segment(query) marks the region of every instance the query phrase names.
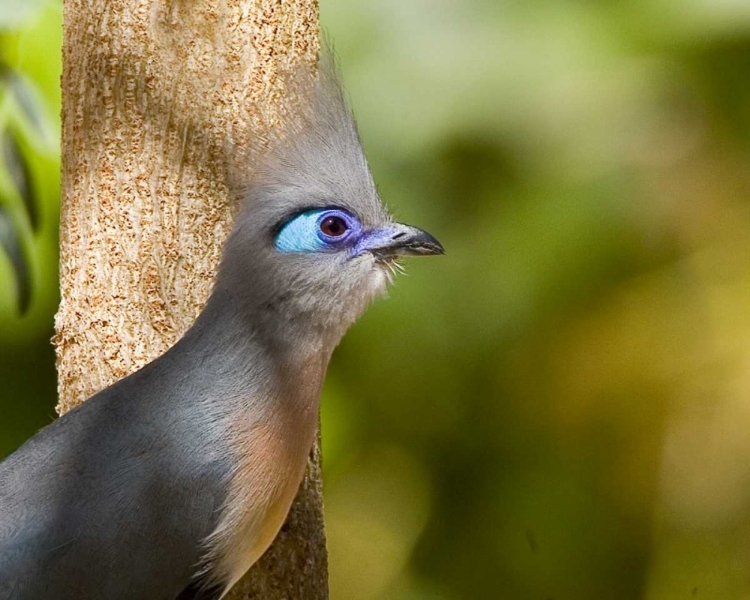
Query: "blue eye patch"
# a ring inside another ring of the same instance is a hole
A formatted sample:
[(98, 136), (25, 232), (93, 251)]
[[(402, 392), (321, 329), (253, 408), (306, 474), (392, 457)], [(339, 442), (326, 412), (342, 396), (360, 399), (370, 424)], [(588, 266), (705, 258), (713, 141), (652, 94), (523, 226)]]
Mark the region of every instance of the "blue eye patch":
[(348, 212), (338, 209), (314, 209), (298, 214), (287, 221), (278, 232), (275, 239), (275, 246), (278, 251), (286, 253), (295, 252), (299, 253), (326, 252), (334, 251), (348, 245), (359, 237), (362, 228), (358, 220)]

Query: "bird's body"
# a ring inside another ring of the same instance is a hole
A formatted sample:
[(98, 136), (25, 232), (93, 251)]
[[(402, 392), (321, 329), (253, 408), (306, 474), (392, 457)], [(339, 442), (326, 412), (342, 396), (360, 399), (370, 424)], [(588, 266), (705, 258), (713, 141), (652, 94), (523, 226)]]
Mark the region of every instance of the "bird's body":
[[(175, 456), (176, 448), (170, 437), (188, 433), (179, 421), (185, 410), (175, 396), (133, 393), (144, 381), (170, 386), (173, 382), (150, 366), (104, 391), (42, 431), (2, 464), (0, 483), (0, 599), (19, 598), (176, 598), (193, 576), (202, 551), (196, 541), (207, 537), (216, 523), (222, 503), (223, 479), (231, 466), (220, 448), (207, 448), (205, 454)], [(158, 422), (165, 418), (171, 420), (168, 435)], [(110, 576), (116, 571), (128, 571), (128, 578)], [(153, 536), (155, 530), (165, 534)]]
[(353, 121), (337, 87), (324, 78), (310, 86), (305, 102), (309, 109), (243, 195), (245, 205), (227, 242), (212, 296), (194, 325), (172, 349), (139, 371), (109, 387), (47, 427), (0, 464), (0, 600), (65, 599), (130, 600), (179, 600), (220, 598), (266, 550), (283, 523), (303, 475), (316, 430), (319, 397), (331, 353), (351, 323), (386, 286), (391, 257), (408, 253), (431, 254), (443, 251), (436, 240), (421, 230), (393, 223), (381, 205), (364, 158)]
[[(269, 349), (272, 340), (261, 341), (236, 309), (229, 294), (215, 293), (196, 324), (170, 351), (141, 370), (111, 386), (47, 427), (1, 464), (0, 481), (0, 598), (42, 598), (52, 588), (56, 598), (133, 598), (174, 599), (201, 571), (223, 573), (218, 585), (223, 589), (236, 581), (269, 545), (284, 519), (299, 485), (316, 429), (320, 389), (324, 372), (319, 363), (329, 351), (320, 347), (284, 354), (285, 361), (270, 360), (283, 348)], [(111, 589), (111, 570), (129, 571), (129, 590)], [(217, 554), (210, 553), (212, 533), (223, 550)], [(102, 524), (115, 523), (111, 537), (102, 536)]]

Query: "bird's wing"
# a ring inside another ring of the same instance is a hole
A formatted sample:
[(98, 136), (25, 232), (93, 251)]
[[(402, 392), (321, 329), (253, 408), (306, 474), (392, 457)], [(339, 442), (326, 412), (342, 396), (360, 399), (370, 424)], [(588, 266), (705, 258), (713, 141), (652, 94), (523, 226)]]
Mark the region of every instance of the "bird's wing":
[(157, 403), (141, 402), (122, 397), (128, 385), (111, 387), (51, 424), (0, 464), (0, 600), (18, 600), (47, 597), (62, 599), (95, 598), (105, 600), (140, 598), (174, 600), (190, 582), (197, 569), (203, 551), (202, 542), (215, 526), (220, 506), (220, 466), (206, 462), (199, 453), (174, 448), (169, 436), (180, 438), (184, 432), (163, 426), (163, 418), (179, 422), (173, 407), (163, 413)]

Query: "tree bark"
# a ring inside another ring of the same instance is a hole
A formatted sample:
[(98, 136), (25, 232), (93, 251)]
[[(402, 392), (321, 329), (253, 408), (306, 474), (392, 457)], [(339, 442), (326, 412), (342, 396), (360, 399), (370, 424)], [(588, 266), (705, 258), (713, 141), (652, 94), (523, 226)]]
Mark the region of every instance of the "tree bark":
[[(317, 0), (64, 0), (62, 192), (60, 280), (62, 300), (55, 324), (61, 414), (101, 389), (132, 372), (166, 351), (189, 327), (207, 299), (234, 210), (227, 181), (233, 160), (254, 133), (278, 119), (282, 84), (280, 72), (296, 61), (315, 61), (319, 50), (318, 7)], [(317, 600), (327, 598), (327, 561), (323, 526), (319, 445), (312, 451), (308, 471), (288, 520), (272, 547), (228, 597), (232, 598)]]

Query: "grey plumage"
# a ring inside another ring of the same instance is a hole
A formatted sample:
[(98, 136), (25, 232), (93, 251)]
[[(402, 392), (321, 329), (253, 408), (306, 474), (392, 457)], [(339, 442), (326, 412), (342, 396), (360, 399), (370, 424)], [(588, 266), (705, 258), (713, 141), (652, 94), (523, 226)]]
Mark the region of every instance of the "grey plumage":
[[(248, 185), (242, 169), (233, 173), (243, 204), (225, 248), (212, 295), (193, 327), (171, 350), (139, 371), (99, 393), (46, 428), (0, 464), (0, 600), (41, 598), (154, 599), (219, 598), (269, 546), (281, 525), (301, 479), (316, 428), (319, 396), (330, 354), (346, 330), (387, 283), (391, 261), (399, 254), (435, 254), (443, 251), (435, 239), (420, 230), (392, 223), (377, 195), (354, 124), (332, 70), (326, 68), (319, 79), (304, 71), (289, 79), (291, 106), (284, 132), (265, 141), (269, 147)], [(302, 212), (332, 207), (354, 216), (363, 231), (347, 245), (332, 245), (319, 252), (280, 252), (273, 242), (283, 224)]]
[(0, 598), (175, 598), (195, 573), (202, 549), (196, 542), (207, 538), (217, 521), (229, 466), (226, 449), (195, 437), (203, 433), (196, 425), (195, 403), (218, 381), (206, 382), (195, 376), (208, 366), (205, 361), (227, 358), (218, 338), (215, 356), (192, 350), (201, 342), (192, 331), (178, 346), (131, 377), (121, 380), (47, 427), (0, 465)]

